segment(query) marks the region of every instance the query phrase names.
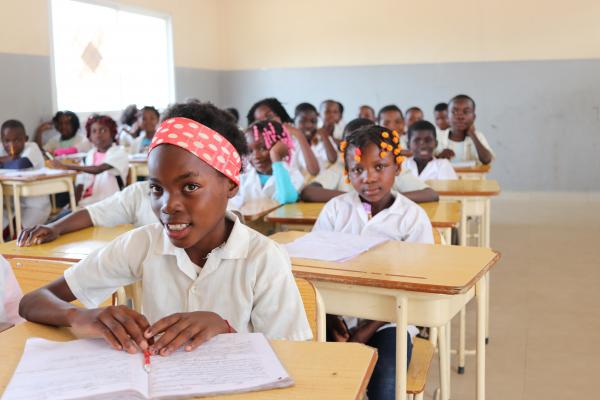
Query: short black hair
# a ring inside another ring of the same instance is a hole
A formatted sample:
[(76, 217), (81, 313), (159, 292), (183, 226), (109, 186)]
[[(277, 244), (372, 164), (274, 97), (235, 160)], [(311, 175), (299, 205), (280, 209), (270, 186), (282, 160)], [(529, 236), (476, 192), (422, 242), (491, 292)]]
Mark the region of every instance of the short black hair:
[(0, 128), (0, 134), (3, 138), (4, 134), (4, 130), (7, 129), (19, 129), (19, 128), (24, 132), (22, 133), (26, 134), (24, 125), (21, 121), (14, 119), (10, 119), (3, 122)]
[(375, 113), (375, 109), (369, 105), (364, 104), (359, 107), (359, 110), (364, 107), (365, 108), (366, 108), (370, 109), (373, 113), (374, 115)]
[(131, 104), (126, 107), (123, 111), (120, 118), (120, 122), (121, 124), (125, 124), (130, 126), (132, 125), (136, 122), (138, 114), (138, 109), (136, 104)]
[(414, 106), (409, 108), (404, 112), (407, 114), (412, 111), (418, 111), (422, 113), (424, 112), (418, 107)]
[(294, 115), (295, 119), (300, 113), (305, 112), (315, 112), (318, 116), (318, 111), (315, 106), (310, 103), (306, 102), (305, 102), (298, 104), (295, 108)]
[(385, 106), (380, 109), (377, 115), (377, 119), (379, 123), (381, 119), (381, 116), (383, 113), (392, 111), (399, 112), (402, 118), (403, 119), (404, 119), (404, 115), (401, 109), (395, 105), (394, 104), (390, 104)]
[[(370, 125), (363, 126), (349, 133), (345, 140), (343, 150), (344, 167), (347, 171), (348, 150), (352, 147), (359, 148), (363, 148), (369, 144), (373, 144), (385, 152), (392, 152), (393, 158), (400, 156), (401, 147), (400, 144), (399, 136), (390, 133), (389, 129), (379, 125), (372, 124)], [(388, 146), (387, 149), (383, 148), (384, 144)]]
[(448, 104), (443, 102), (436, 104), (434, 108), (434, 112), (440, 112), (447, 111), (448, 109)]
[(416, 131), (430, 131), (437, 143), (437, 133), (436, 129), (434, 125), (428, 121), (424, 120), (421, 120), (414, 123), (408, 128), (407, 133), (407, 141), (410, 148), (410, 143), (412, 134)]
[(226, 108), (225, 111), (232, 115), (236, 124), (239, 122), (239, 113), (237, 109), (232, 107), (228, 107), (230, 108)]
[(151, 106), (145, 106), (139, 111), (142, 113), (145, 111), (149, 111), (155, 113), (155, 114), (159, 120), (160, 118), (160, 114), (158, 110), (155, 107)]
[(245, 137), (227, 112), (218, 108), (211, 103), (193, 102), (177, 103), (172, 105), (163, 112), (162, 121), (172, 118), (178, 117), (182, 117), (194, 120), (210, 128), (218, 133), (228, 140), (234, 147), (240, 156), (243, 157), (249, 153), (248, 147)]
[(262, 106), (266, 106), (281, 119), (282, 123), (292, 123), (293, 121), (285, 109), (282, 104), (277, 98), (272, 97), (263, 99), (253, 104), (253, 105), (248, 112), (247, 116), (248, 126), (255, 122), (254, 114), (257, 109)]
[(343, 139), (344, 138), (354, 131), (364, 127), (376, 125), (373, 121), (365, 118), (356, 118), (352, 120), (344, 127), (343, 135)]
[(320, 106), (321, 110), (325, 104), (328, 103), (332, 103), (337, 104), (339, 110), (341, 115), (343, 115), (344, 111), (344, 107), (342, 103), (338, 101), (332, 99), (328, 99), (321, 102)]
[(59, 120), (62, 116), (66, 116), (69, 117), (70, 123), (74, 134), (79, 130), (80, 126), (80, 121), (78, 117), (74, 112), (66, 110), (67, 111), (58, 111), (54, 116), (52, 120), (53, 123), (55, 128), (58, 129), (58, 126)]
[(472, 103), (473, 109), (474, 111), (476, 108), (476, 104), (474, 100), (469, 96), (465, 94), (461, 94), (454, 96), (448, 103), (449, 105), (454, 102), (457, 101), (464, 100), (469, 101)]

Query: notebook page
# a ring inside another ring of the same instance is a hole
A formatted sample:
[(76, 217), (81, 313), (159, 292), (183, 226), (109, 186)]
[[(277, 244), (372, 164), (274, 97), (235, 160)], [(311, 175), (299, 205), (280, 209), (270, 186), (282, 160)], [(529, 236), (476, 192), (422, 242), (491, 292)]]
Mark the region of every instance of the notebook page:
[(152, 399), (204, 395), (214, 395), (222, 393), (230, 393), (290, 386), (294, 383), (280, 362), (266, 338), (260, 333), (238, 333), (218, 335), (192, 352), (187, 352), (180, 350), (166, 357), (153, 356), (151, 360), (150, 387), (149, 391)]
[(113, 349), (101, 339), (85, 339), (66, 342), (57, 342), (36, 338), (32, 338), (27, 341), (23, 355), (2, 399), (19, 400), (46, 399), (111, 398), (115, 398), (115, 393), (130, 393), (129, 398), (147, 398), (147, 375), (143, 369), (143, 357), (140, 353), (133, 355)]
[(292, 242), (284, 246), (290, 257), (312, 259), (326, 261), (341, 262), (352, 258), (388, 240), (384, 237), (353, 235), (339, 232), (318, 231), (311, 232)]

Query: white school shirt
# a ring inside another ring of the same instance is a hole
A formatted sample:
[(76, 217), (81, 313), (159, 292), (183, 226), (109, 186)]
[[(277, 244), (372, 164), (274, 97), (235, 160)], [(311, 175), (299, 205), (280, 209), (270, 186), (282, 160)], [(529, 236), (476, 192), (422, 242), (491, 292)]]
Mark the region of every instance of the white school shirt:
[[(262, 188), (261, 185), (259, 175), (255, 168), (251, 165), (247, 163), (246, 170), (240, 177), (240, 187), (237, 195), (228, 202), (228, 209), (239, 209), (245, 204), (252, 201), (258, 201), (268, 199), (275, 199), (276, 188), (274, 175), (270, 177)], [(283, 165), (288, 170), (293, 186), (299, 193), (304, 184), (304, 178), (300, 171), (284, 161)]]
[[(415, 243), (433, 244), (434, 242), (431, 223), (423, 209), (409, 199), (396, 192), (392, 192), (395, 199), (390, 207), (381, 211), (370, 219), (368, 217), (357, 192), (353, 191), (334, 198), (327, 202), (321, 212), (312, 230), (317, 231), (328, 231), (339, 232), (357, 235), (385, 237), (391, 240), (398, 240)], [(358, 320), (353, 317), (344, 317), (349, 328), (353, 328), (358, 325)], [(409, 326), (409, 332), (413, 338), (419, 331), (413, 326)], [(376, 331), (395, 326), (394, 324), (386, 324)]]
[(139, 135), (136, 137), (131, 139), (129, 149), (129, 153), (132, 154), (139, 154), (148, 151), (148, 149), (143, 149), (142, 147), (142, 143), (146, 135), (145, 131), (141, 131)]
[[(120, 176), (124, 185), (128, 176), (129, 162), (128, 155), (123, 148), (114, 143), (107, 151), (103, 163), (114, 167), (97, 175), (85, 173), (78, 174), (76, 181), (77, 185), (81, 184), (84, 188), (84, 192), (93, 184), (92, 195), (81, 200), (79, 206), (85, 206), (90, 205), (108, 197), (120, 190), (116, 177)], [(94, 157), (94, 153), (97, 151), (95, 147), (87, 153), (85, 159), (85, 165), (89, 166), (93, 165)]]
[(7, 322), (15, 324), (25, 321), (18, 314), (19, 303), (22, 297), (22, 292), (10, 265), (4, 257), (0, 256), (0, 322)]
[(427, 180), (454, 180), (458, 178), (451, 163), (446, 159), (440, 159), (434, 158), (428, 162), (423, 170), (419, 173), (417, 164), (413, 157), (411, 157), (406, 159), (402, 167), (409, 171), (416, 177), (424, 181)]
[(61, 135), (54, 136), (48, 140), (48, 141), (43, 147), (47, 152), (54, 153), (57, 149), (64, 148), (75, 147), (77, 150), (77, 152), (85, 152), (89, 151), (92, 147), (92, 145), (86, 137), (80, 134), (75, 134), (75, 136), (65, 141), (61, 140)]
[(123, 234), (102, 249), (98, 249), (85, 259), (64, 272), (65, 280), (75, 296), (88, 308), (97, 307), (119, 287), (141, 280), (143, 291), (143, 312), (151, 324), (173, 313), (200, 311), (213, 311), (228, 321), (237, 332), (263, 332), (269, 339), (310, 340), (312, 336), (299, 292), (292, 274), (289, 256), (278, 244), (241, 223), (233, 213), (226, 212), (226, 217), (235, 223), (227, 242), (210, 252), (203, 269), (190, 261), (185, 249), (173, 246), (160, 223), (145, 226)]
[[(438, 154), (445, 149), (450, 149), (454, 151), (455, 155), (450, 161), (454, 162), (475, 161), (479, 163), (479, 157), (473, 140), (468, 136), (461, 142), (457, 142), (449, 139), (450, 132), (450, 128), (438, 132), (438, 145), (436, 149), (436, 154)], [(488, 143), (487, 140), (482, 132), (476, 131), (475, 134), (481, 143), (492, 155), (492, 159), (494, 159), (495, 155)]]
[(86, 207), (94, 226), (100, 226), (111, 227), (123, 224), (132, 224), (137, 227), (159, 222), (151, 207), (150, 198), (150, 190), (148, 180), (134, 183), (115, 193), (109, 197), (96, 203)]
[[(21, 223), (22, 227), (27, 228), (40, 224), (44, 224), (48, 218), (51, 212), (51, 205), (49, 195), (42, 195), (40, 196), (34, 196), (20, 197), (21, 211)], [(23, 150), (20, 155), (21, 158), (28, 158), (32, 164), (34, 169), (45, 168), (45, 161), (41, 151), (36, 143), (26, 142)], [(8, 221), (7, 214), (3, 213), (3, 227), (8, 226)]]
[[(318, 183), (324, 188), (330, 190), (335, 190), (347, 192), (354, 191), (353, 185), (345, 182), (345, 177), (343, 174), (343, 165), (340, 163), (335, 163), (330, 167), (321, 171), (317, 177), (311, 182)], [(393, 190), (403, 193), (426, 189), (429, 187), (422, 181), (415, 177), (408, 171), (403, 169), (395, 179)]]
[[(290, 164), (291, 168), (295, 168), (301, 172), (303, 176), (307, 177), (311, 175), (307, 170), (305, 158), (299, 143), (294, 137), (294, 150)], [(327, 154), (326, 148), (324, 143), (320, 138), (316, 144), (311, 144), (310, 147), (314, 154), (321, 170), (327, 168), (331, 164), (328, 159)], [(328, 139), (332, 144), (335, 150), (336, 144), (330, 136)]]

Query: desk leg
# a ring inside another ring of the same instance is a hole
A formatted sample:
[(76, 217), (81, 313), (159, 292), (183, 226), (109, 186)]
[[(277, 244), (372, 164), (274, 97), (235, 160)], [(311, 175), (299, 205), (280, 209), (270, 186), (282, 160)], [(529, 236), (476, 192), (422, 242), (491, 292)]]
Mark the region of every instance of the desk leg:
[(487, 287), (486, 278), (484, 275), (476, 284), (477, 312), (477, 343), (476, 347), (477, 355), (477, 369), (476, 400), (485, 400), (485, 353), (486, 349), (485, 340), (486, 307), (486, 299), (487, 295), (486, 291)]
[(407, 396), (406, 389), (407, 391), (407, 330), (408, 326), (407, 319), (407, 299), (404, 297), (396, 297), (396, 345), (397, 349), (396, 358), (396, 399), (402, 400), (406, 400)]
[(460, 313), (459, 336), (459, 342), (458, 357), (459, 359), (458, 374), (464, 374), (465, 360), (466, 334), (466, 306), (461, 309)]
[(13, 197), (15, 216), (15, 226), (16, 236), (18, 237), (20, 233), (22, 228), (21, 225), (21, 216), (20, 193), (20, 187), (15, 185), (14, 187), (13, 185)]
[(448, 338), (447, 325), (443, 325), (438, 328), (438, 341), (439, 363), (440, 387), (440, 400), (449, 400), (449, 376), (448, 369), (449, 359), (450, 353), (448, 345)]
[(73, 213), (77, 211), (77, 206), (75, 196), (73, 179), (67, 178), (68, 180), (68, 186), (67, 184), (69, 194), (70, 202), (71, 209)]
[(6, 205), (8, 223), (9, 231), (9, 236), (11, 240), (14, 235), (13, 220), (13, 213), (11, 203), (11, 199), (9, 195), (5, 195), (4, 198), (4, 202)]
[(467, 244), (467, 216), (465, 210), (465, 205), (464, 201), (460, 201), (461, 207), (461, 215), (459, 231), (459, 245), (462, 246), (466, 246)]
[(452, 228), (442, 228), (440, 230), (443, 237), (446, 245), (452, 245)]

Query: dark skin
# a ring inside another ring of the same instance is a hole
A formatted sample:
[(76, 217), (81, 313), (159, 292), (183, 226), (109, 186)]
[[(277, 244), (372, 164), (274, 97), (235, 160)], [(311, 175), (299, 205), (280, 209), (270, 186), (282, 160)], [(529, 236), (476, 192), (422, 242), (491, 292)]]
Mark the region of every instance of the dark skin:
[(245, 135), (250, 151), (250, 161), (253, 167), (261, 174), (268, 175), (272, 175), (272, 164), (275, 162), (282, 161), (288, 154), (288, 149), (284, 142), (278, 141), (268, 150), (262, 137), (257, 140), (255, 140), (252, 130), (248, 130)]
[(159, 121), (159, 117), (154, 111), (150, 110), (144, 110), (142, 114), (142, 122), (141, 127), (145, 132), (147, 138), (152, 138), (154, 134)]
[(318, 129), (318, 114), (314, 111), (303, 111), (298, 114), (296, 118), (296, 122), (300, 131), (303, 132), (308, 142), (313, 144), (317, 143), (319, 139), (323, 142), (327, 153), (327, 158), (330, 163), (333, 163), (337, 161), (337, 151), (329, 139), (329, 138), (333, 133), (333, 125), (324, 126)]
[(436, 133), (428, 130), (417, 130), (412, 132), (410, 143), (409, 142), (410, 149), (413, 154), (413, 158), (417, 165), (418, 171), (420, 174), (428, 163), (433, 159), (434, 151), (437, 146)]
[[(479, 161), (484, 164), (492, 163), (493, 157), (491, 153), (481, 142), (475, 133), (475, 126), (474, 124), (476, 117), (474, 104), (469, 99), (456, 99), (449, 104), (450, 124), (450, 130), (449, 139), (456, 142), (463, 142), (469, 136), (474, 144), (478, 155)], [(446, 158), (450, 159), (454, 157), (454, 152), (449, 149), (445, 149), (437, 155), (440, 158)]]
[[(170, 145), (161, 145), (150, 153), (148, 161), (152, 208), (163, 226), (173, 245), (184, 248), (191, 261), (202, 267), (209, 252), (227, 240), (234, 224), (225, 218), (226, 202), (238, 192), (237, 185), (192, 154), (178, 147)], [(27, 294), (20, 303), (20, 315), (31, 321), (57, 326), (69, 326), (79, 335), (102, 337), (115, 349), (135, 353), (140, 349), (166, 356), (183, 346), (186, 351), (191, 351), (217, 334), (229, 332), (228, 325), (218, 314), (204, 311), (178, 313), (167, 316), (151, 325), (143, 315), (124, 306), (84, 309), (73, 306), (70, 302), (76, 299), (63, 277), (47, 285)], [(188, 225), (182, 230), (171, 230), (173, 224)], [(161, 339), (153, 339), (162, 333)]]
[[(396, 164), (391, 152), (384, 158), (380, 158), (380, 148), (374, 144), (370, 143), (361, 149), (362, 154), (360, 161), (355, 161), (353, 157), (347, 159), (348, 175), (352, 185), (360, 197), (361, 201), (371, 205), (371, 212), (373, 216), (392, 205), (394, 198), (391, 192), (395, 178), (400, 172), (400, 165)], [(371, 338), (380, 327), (387, 322), (366, 320), (350, 332), (338, 316), (329, 316), (327, 321), (331, 323), (330, 331), (334, 340), (365, 343)], [(354, 147), (349, 147), (348, 154), (354, 154)]]
[(55, 240), (61, 235), (67, 233), (84, 229), (93, 226), (93, 222), (88, 211), (84, 208), (68, 215), (52, 223), (45, 225), (37, 225), (33, 227), (23, 229), (17, 239), (17, 246), (22, 247), (27, 247), (37, 245)]
[[(72, 138), (77, 133), (73, 129), (71, 121), (71, 117), (67, 115), (61, 115), (58, 120), (56, 125), (56, 129), (60, 132), (61, 136), (61, 140), (67, 140)], [(51, 129), (54, 127), (54, 123), (51, 121), (46, 121), (39, 125), (36, 129), (34, 137), (34, 141), (42, 148), (42, 134), (46, 131)]]
[(406, 112), (406, 126), (409, 127), (416, 122), (424, 119), (424, 116), (422, 111), (418, 109), (412, 109)]
[(323, 125), (334, 125), (340, 121), (342, 117), (341, 110), (339, 106), (336, 102), (328, 101), (323, 104), (321, 108), (321, 113), (323, 116)]
[(7, 154), (6, 156), (0, 157), (0, 163), (2, 163), (19, 158), (25, 147), (25, 143), (27, 142), (28, 138), (23, 128), (5, 128), (1, 133), (2, 144)]
[(445, 130), (449, 128), (449, 123), (448, 112), (449, 111), (446, 110), (442, 111), (434, 111), (434, 117), (436, 126), (441, 130)]
[(368, 119), (374, 122), (376, 122), (377, 119), (374, 111), (371, 107), (365, 106), (361, 106), (359, 110), (358, 118), (363, 118)]

